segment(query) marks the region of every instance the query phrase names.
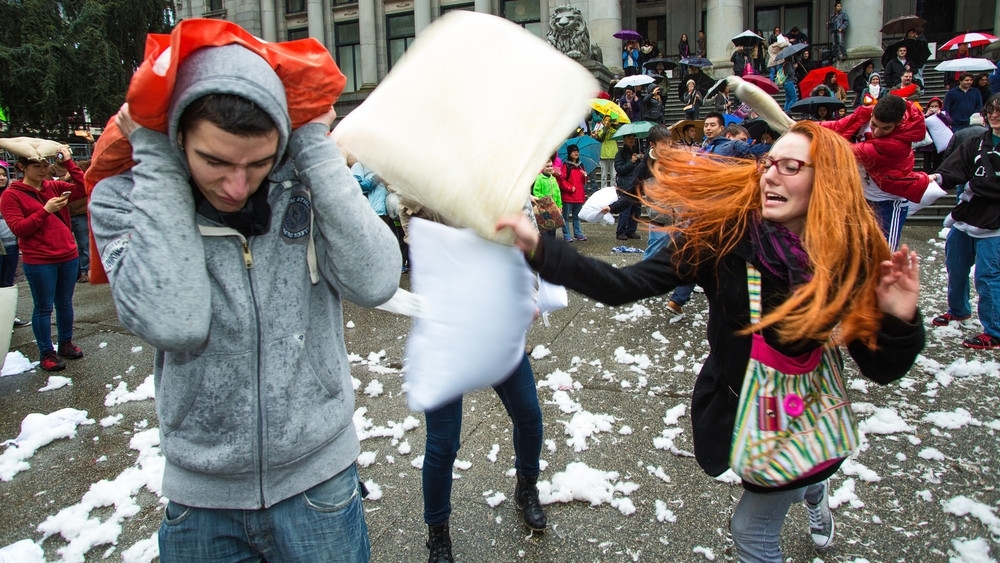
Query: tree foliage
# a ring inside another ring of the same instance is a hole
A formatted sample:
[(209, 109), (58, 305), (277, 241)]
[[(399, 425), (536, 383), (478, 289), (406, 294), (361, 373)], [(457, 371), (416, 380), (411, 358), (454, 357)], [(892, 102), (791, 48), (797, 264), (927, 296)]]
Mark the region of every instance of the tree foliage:
[(167, 33), (172, 27), (175, 15), (173, 0), (0, 0), (0, 104), (7, 114), (7, 134), (39, 136), (61, 139), (89, 119), (88, 125), (103, 126), (122, 104), (131, 76), (142, 60), (147, 33)]

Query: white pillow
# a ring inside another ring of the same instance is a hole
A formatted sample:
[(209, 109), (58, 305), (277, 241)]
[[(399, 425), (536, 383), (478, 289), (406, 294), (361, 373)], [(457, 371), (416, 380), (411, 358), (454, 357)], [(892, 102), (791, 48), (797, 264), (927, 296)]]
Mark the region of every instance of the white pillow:
[(936, 149), (939, 153), (944, 152), (947, 148), (953, 136), (952, 130), (941, 120), (937, 114), (933, 114), (925, 119), (925, 123), (927, 130), (933, 141)]
[(416, 411), (433, 410), (470, 391), (491, 386), (504, 381), (520, 363), (525, 351), (526, 333), (534, 316), (533, 288), (534, 276), (527, 267), (521, 250), (484, 240), (471, 230), (457, 229), (415, 217), (409, 224), (410, 253), (413, 264), (410, 272), (412, 289), (423, 301), (423, 310), (414, 319), (407, 341), (404, 361), (408, 406)]
[(597, 82), (585, 68), (528, 31), (502, 18), (474, 12), (452, 11), (426, 28), (377, 88), (334, 129), (333, 136), (339, 144), (377, 173), (403, 197), (434, 210), (454, 226), (473, 229), (484, 238), (511, 243), (514, 237), (509, 229), (496, 233), (497, 218), (521, 212), (535, 177), (548, 159), (590, 111), (588, 101), (600, 89)]
[(608, 207), (617, 200), (619, 196), (617, 188), (613, 186), (608, 186), (599, 190), (594, 193), (585, 201), (578, 214), (580, 219), (587, 222), (598, 223), (603, 222), (609, 225), (614, 224), (614, 218), (610, 213), (604, 214), (600, 212), (604, 207)]
[(19, 157), (24, 157), (34, 160), (38, 160), (57, 155), (60, 149), (69, 146), (64, 144), (49, 140), (28, 137), (0, 138), (0, 148), (4, 149)]

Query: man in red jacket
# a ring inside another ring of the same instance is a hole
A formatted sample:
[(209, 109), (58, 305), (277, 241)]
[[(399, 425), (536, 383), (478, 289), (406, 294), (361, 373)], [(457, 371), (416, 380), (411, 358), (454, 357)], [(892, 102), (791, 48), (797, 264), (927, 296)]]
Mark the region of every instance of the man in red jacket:
[(907, 201), (920, 202), (930, 182), (926, 173), (913, 171), (914, 159), (912, 143), (924, 140), (926, 132), (923, 114), (916, 106), (895, 95), (888, 95), (873, 106), (863, 106), (856, 109), (854, 113), (836, 121), (822, 122), (823, 126), (835, 131), (853, 143), (853, 152), (859, 163), (866, 198), (879, 219), (879, 223), (892, 249), (898, 248), (902, 228), (908, 209)]

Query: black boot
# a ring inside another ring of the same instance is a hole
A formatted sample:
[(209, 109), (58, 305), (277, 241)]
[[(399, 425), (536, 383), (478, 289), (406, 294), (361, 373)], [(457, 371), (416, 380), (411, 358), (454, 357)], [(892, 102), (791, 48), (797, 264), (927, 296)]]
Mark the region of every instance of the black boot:
[(547, 524), (547, 520), (544, 511), (539, 502), (539, 495), (537, 487), (537, 477), (529, 478), (517, 473), (517, 484), (515, 490), (515, 500), (518, 508), (522, 510), (522, 517), (525, 524), (531, 529), (535, 531), (541, 531), (545, 529)]
[(445, 521), (442, 525), (428, 526), (429, 532), (429, 538), (426, 544), (430, 551), (428, 563), (454, 563), (454, 558), (452, 554), (452, 546), (448, 521)]

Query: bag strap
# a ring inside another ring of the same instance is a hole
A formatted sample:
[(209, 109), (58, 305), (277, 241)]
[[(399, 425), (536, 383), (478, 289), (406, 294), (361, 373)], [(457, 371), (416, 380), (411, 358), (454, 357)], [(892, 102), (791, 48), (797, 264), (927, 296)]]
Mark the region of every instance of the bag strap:
[(750, 302), (750, 310), (751, 324), (756, 324), (760, 322), (761, 304), (761, 278), (760, 273), (751, 263), (747, 262), (747, 283)]

